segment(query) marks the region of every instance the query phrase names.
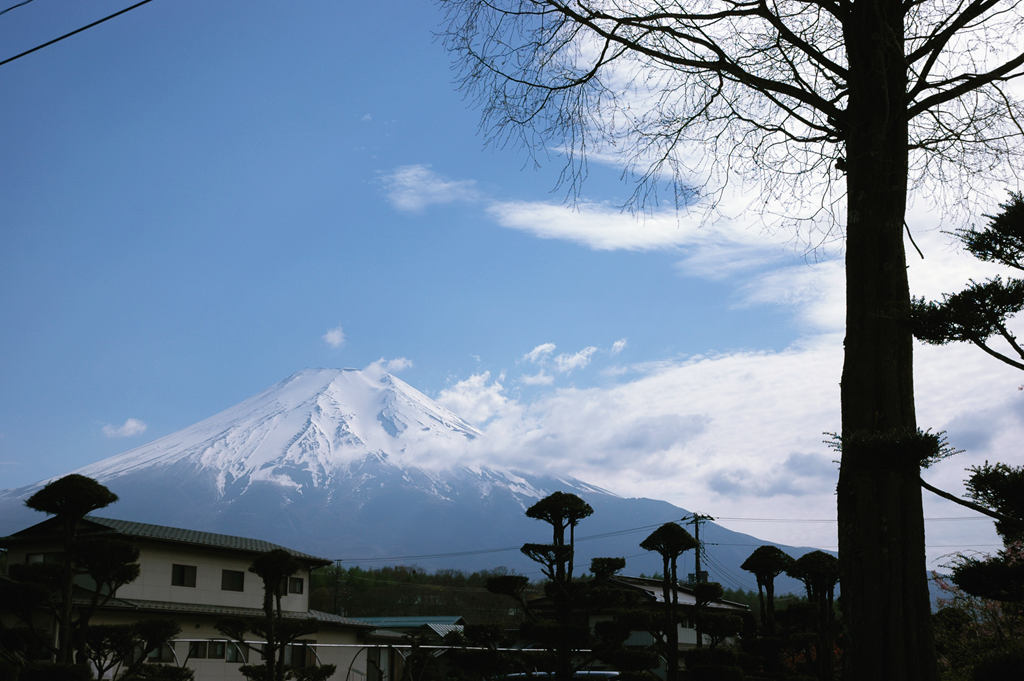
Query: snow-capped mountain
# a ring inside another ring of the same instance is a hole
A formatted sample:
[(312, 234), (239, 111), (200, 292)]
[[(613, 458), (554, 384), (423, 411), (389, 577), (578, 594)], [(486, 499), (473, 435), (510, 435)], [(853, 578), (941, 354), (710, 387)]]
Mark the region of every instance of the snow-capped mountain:
[[(546, 541), (546, 525), (524, 517), (524, 509), (556, 489), (574, 493), (591, 503), (596, 512), (579, 526), (578, 565), (587, 566), (590, 556), (627, 555), (631, 573), (661, 569), (658, 561), (638, 549), (638, 543), (659, 524), (684, 517), (686, 510), (652, 499), (627, 499), (572, 478), (544, 476), (492, 466), (465, 466), (466, 447), (482, 433), (402, 380), (380, 370), (318, 370), (301, 371), (259, 394), (194, 425), (140, 447), (73, 471), (99, 480), (121, 498), (100, 515), (209, 531), (257, 537), (355, 565), (362, 559), (393, 557), (392, 563), (416, 563), (427, 569), (446, 567), (477, 569), (502, 565), (532, 574), (534, 566), (516, 550), (525, 541)], [(711, 524), (703, 526), (703, 537), (718, 546), (709, 551), (711, 574), (726, 583), (754, 589), (753, 577), (737, 566), (761, 541)], [(9, 533), (43, 518), (24, 507), (22, 501), (43, 483), (0, 493), (0, 533)]]

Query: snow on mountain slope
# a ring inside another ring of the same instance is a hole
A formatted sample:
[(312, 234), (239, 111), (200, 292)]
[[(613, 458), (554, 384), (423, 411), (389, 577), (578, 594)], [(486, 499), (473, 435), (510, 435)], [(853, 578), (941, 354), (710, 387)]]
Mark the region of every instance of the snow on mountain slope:
[(457, 465), (460, 448), (480, 434), (475, 428), (391, 374), (350, 369), (340, 370), (319, 369), (299, 372), (263, 392), (194, 425), (143, 446), (79, 469), (75, 472), (102, 480), (113, 480), (133, 471), (188, 462), (199, 470), (216, 472), (219, 493), (224, 494), (230, 484), (268, 482), (300, 490), (311, 485), (320, 488), (330, 485), (337, 475), (370, 454), (390, 461), (394, 464), (434, 470)]

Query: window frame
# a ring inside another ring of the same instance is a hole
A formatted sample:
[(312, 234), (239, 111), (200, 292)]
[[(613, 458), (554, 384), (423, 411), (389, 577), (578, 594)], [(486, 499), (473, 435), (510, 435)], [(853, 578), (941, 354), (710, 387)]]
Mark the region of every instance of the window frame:
[[(222, 569), (221, 582), (221, 591), (244, 592), (245, 586), (245, 572), (238, 570)], [(237, 579), (237, 589), (232, 581), (229, 583), (229, 579)]]
[(172, 563), (171, 572), (171, 585), (186, 588), (196, 588), (197, 580), (197, 566)]

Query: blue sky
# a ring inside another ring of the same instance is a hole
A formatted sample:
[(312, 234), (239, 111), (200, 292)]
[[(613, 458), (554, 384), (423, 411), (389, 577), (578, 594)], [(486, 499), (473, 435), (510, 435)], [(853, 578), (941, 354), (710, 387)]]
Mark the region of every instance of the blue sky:
[[(843, 309), (842, 253), (832, 242), (813, 250), (785, 226), (764, 226), (746, 207), (752, 195), (734, 192), (720, 214), (655, 206), (642, 221), (618, 209), (632, 190), (613, 154), (597, 156), (575, 207), (556, 184), (564, 159), (555, 149), (538, 154), (539, 168), (521, 148), (485, 146), (477, 110), (456, 90), (449, 57), (433, 36), (441, 19), (432, 2), (367, 3), (156, 0), (145, 7), (0, 68), (2, 164), (0, 171), (0, 487), (13, 487), (57, 475), (180, 429), (307, 367), (362, 367), (378, 361), (487, 431), (494, 462), (568, 472), (623, 494), (661, 498), (719, 517), (786, 519), (777, 523), (733, 520), (725, 525), (783, 541), (834, 546), (834, 524), (794, 522), (796, 518), (834, 519), (835, 466), (820, 434), (837, 428)], [(917, 359), (921, 425), (947, 430), (967, 454), (928, 473), (932, 482), (960, 491), (964, 467), (988, 458), (1022, 464), (1024, 377), (968, 348), (922, 349)], [(0, 60), (120, 9), (131, 2), (39, 0), (0, 16)], [(910, 263), (915, 292), (932, 296), (990, 272), (962, 256), (938, 230), (926, 200), (917, 200), (908, 220), (927, 259)], [(929, 525), (930, 556), (995, 541), (986, 522), (937, 520)], [(964, 517), (970, 513), (929, 501), (929, 517)]]

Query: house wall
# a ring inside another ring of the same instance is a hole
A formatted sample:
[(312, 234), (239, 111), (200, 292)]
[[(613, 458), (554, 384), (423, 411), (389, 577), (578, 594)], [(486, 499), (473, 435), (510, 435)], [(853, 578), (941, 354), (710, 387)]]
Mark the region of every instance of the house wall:
[[(259, 576), (247, 571), (254, 557), (217, 551), (210, 551), (184, 546), (139, 543), (140, 555), (140, 575), (135, 581), (118, 589), (116, 596), (123, 598), (165, 601), (184, 603), (202, 603), (207, 605), (262, 608), (263, 598), (263, 582)], [(308, 610), (309, 578), (308, 570), (303, 569), (292, 575), (303, 580), (302, 594), (290, 593), (282, 598), (282, 610), (303, 612)], [(196, 566), (195, 587), (172, 585), (172, 568), (173, 564)], [(242, 572), (244, 576), (244, 590), (240, 592), (222, 589), (222, 570)]]
[[(172, 642), (176, 661), (166, 663), (189, 667), (195, 672), (195, 681), (240, 681), (244, 679), (238, 669), (244, 662), (230, 662), (225, 658), (214, 659), (189, 657), (190, 642), (197, 641), (211, 642), (228, 640), (215, 627), (216, 617), (172, 613), (167, 615), (153, 615), (174, 619), (182, 629)], [(314, 648), (320, 664), (334, 664), (337, 669), (331, 679), (335, 681), (365, 681), (367, 656), (357, 644), (358, 640), (356, 630), (330, 627), (307, 636), (304, 640), (315, 642)], [(141, 619), (138, 613), (103, 612), (98, 614), (93, 620), (93, 624), (125, 624)], [(259, 664), (261, 660), (257, 651), (248, 651), (248, 664)]]

